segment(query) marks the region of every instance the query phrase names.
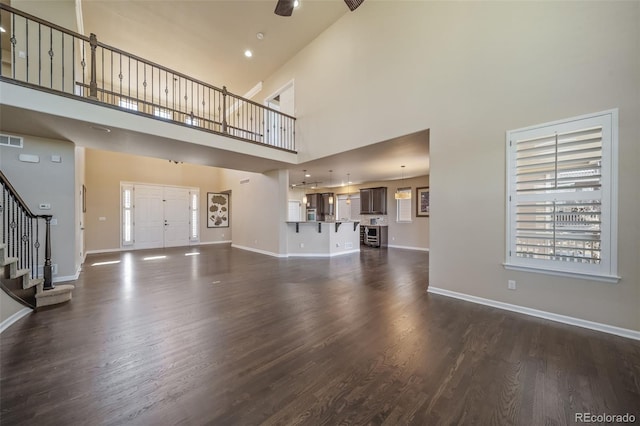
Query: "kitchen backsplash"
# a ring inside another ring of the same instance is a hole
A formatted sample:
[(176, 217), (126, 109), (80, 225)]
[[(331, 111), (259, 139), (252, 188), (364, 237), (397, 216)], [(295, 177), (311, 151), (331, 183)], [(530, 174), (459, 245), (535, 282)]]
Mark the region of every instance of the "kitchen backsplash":
[(361, 215), (360, 218), (360, 223), (363, 225), (375, 225), (388, 226), (388, 215)]

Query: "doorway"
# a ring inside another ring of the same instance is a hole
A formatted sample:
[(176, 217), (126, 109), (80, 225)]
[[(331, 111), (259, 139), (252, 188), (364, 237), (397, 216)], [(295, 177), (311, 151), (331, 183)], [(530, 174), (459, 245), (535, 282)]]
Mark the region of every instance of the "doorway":
[(199, 230), (197, 206), (199, 205), (199, 188), (190, 188), (141, 184), (122, 184), (122, 232), (122, 246), (131, 246), (136, 249), (160, 248), (186, 246), (199, 240)]
[[(291, 116), (295, 116), (294, 93), (294, 80), (291, 80), (266, 98), (264, 102), (267, 107), (271, 109)], [(265, 134), (265, 142), (270, 145), (279, 146), (282, 138), (281, 134), (279, 130), (282, 126), (281, 120), (281, 116), (269, 110), (265, 110), (265, 115), (264, 119), (266, 131)]]

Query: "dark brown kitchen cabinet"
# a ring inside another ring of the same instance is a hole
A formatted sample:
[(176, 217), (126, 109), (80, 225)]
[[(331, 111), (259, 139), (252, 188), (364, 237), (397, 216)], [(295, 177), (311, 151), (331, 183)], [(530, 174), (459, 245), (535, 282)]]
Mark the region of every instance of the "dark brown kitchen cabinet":
[(361, 209), (360, 214), (387, 214), (387, 187), (377, 187), (375, 188), (365, 188), (360, 190), (360, 195)]
[(306, 194), (307, 200), (307, 208), (314, 209), (318, 209), (318, 208), (321, 203), (319, 202), (320, 196), (321, 194), (314, 193), (312, 194)]
[(316, 216), (318, 221), (323, 221), (327, 220), (327, 216), (335, 216), (335, 204), (329, 204), (329, 197), (335, 197), (334, 193), (314, 193), (312, 194), (306, 194), (307, 200), (307, 209), (316, 209)]

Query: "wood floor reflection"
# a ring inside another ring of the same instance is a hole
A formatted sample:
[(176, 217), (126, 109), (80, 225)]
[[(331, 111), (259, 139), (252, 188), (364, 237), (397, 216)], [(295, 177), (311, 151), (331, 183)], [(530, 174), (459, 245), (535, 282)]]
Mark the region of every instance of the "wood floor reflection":
[(633, 413), (640, 420), (640, 343), (626, 339), (425, 293), (428, 281), (428, 253), (396, 249), (365, 249), (359, 254), (323, 259), (279, 259), (221, 245), (94, 255), (87, 258), (71, 303), (27, 316), (0, 335), (0, 424), (5, 425), (197, 425), (306, 424), (312, 425), (401, 424), (431, 425), (444, 424), (513, 425), (574, 424), (576, 413)]

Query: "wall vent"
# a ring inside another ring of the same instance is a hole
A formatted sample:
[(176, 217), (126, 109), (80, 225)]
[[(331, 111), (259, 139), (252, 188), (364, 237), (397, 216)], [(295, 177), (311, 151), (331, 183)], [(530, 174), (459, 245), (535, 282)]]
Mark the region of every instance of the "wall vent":
[(23, 148), (23, 138), (21, 137), (3, 134), (0, 134), (0, 145), (18, 148)]

